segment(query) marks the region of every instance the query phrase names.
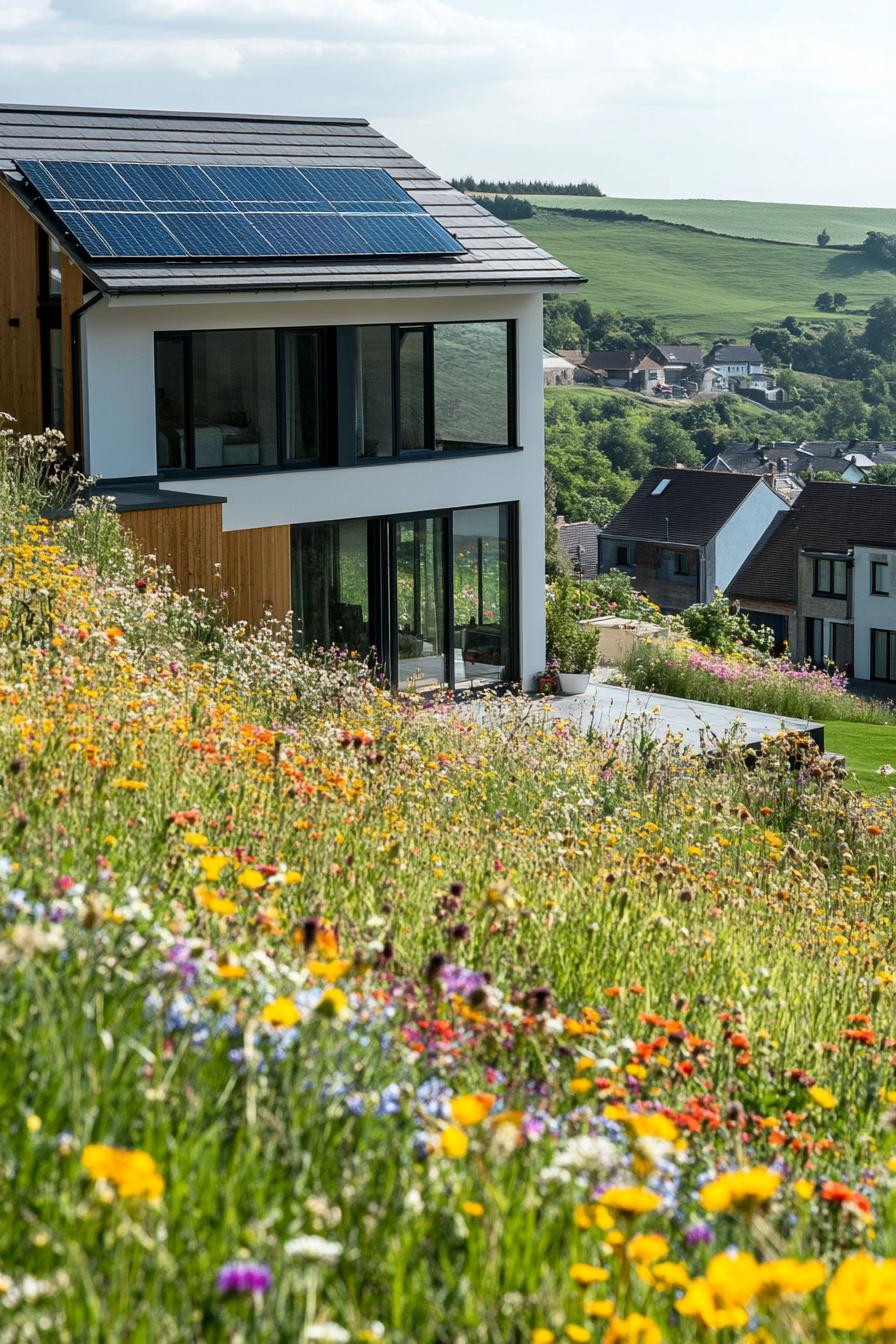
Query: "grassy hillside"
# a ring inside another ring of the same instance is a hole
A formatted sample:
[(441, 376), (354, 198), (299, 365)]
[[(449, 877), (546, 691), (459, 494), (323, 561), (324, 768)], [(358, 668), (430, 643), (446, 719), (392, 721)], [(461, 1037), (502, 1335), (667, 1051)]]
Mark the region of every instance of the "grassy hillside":
[(819, 291), (838, 289), (848, 294), (850, 311), (865, 312), (871, 303), (885, 296), (896, 296), (896, 276), (869, 267), (861, 254), (813, 247), (801, 248), (698, 234), (655, 223), (590, 221), (570, 215), (543, 211), (532, 218), (514, 222), (516, 227), (590, 280), (585, 295), (595, 308), (618, 308), (624, 312), (657, 316), (680, 336), (705, 341), (718, 337), (747, 337), (756, 325), (775, 322), (788, 313), (802, 319), (817, 315), (812, 305)]
[(740, 237), (748, 237), (814, 245), (817, 234), (826, 228), (834, 244), (854, 244), (862, 242), (869, 229), (896, 233), (896, 209), (812, 205), (708, 199), (605, 198), (585, 198), (566, 196), (528, 196), (534, 204), (553, 208), (601, 210), (618, 210)]

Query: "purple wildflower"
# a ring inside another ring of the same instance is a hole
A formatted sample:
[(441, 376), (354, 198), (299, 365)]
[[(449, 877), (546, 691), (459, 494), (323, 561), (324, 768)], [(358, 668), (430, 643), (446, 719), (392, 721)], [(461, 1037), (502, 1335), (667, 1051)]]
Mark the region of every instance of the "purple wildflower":
[(685, 1232), (685, 1242), (690, 1247), (700, 1244), (709, 1244), (712, 1239), (712, 1229), (706, 1224), (701, 1224), (697, 1223), (690, 1226)]
[(252, 1294), (262, 1294), (269, 1289), (273, 1281), (273, 1276), (268, 1266), (258, 1262), (244, 1261), (226, 1263), (220, 1270), (216, 1279), (216, 1290), (223, 1295)]

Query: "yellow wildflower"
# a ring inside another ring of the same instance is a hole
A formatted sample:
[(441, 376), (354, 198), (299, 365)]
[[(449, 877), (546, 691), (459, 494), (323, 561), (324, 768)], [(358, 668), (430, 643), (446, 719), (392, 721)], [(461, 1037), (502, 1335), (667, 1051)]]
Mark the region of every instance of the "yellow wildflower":
[(466, 1156), (469, 1148), (469, 1139), (464, 1130), (454, 1126), (449, 1126), (441, 1133), (439, 1141), (441, 1151), (444, 1156), (453, 1160), (460, 1159)]
[(669, 1249), (668, 1243), (664, 1237), (658, 1234), (640, 1234), (631, 1238), (626, 1246), (626, 1256), (634, 1263), (648, 1265), (667, 1256)]
[(859, 1252), (841, 1262), (828, 1286), (825, 1296), (829, 1328), (870, 1336), (896, 1331), (896, 1259), (875, 1260), (864, 1252)]
[(300, 1014), (295, 1004), (291, 999), (284, 996), (280, 996), (263, 1007), (261, 1015), (263, 1020), (273, 1026), (280, 1028), (288, 1028), (296, 1024), (300, 1018)]
[(492, 1094), (477, 1093), (457, 1096), (452, 1098), (449, 1105), (452, 1118), (457, 1124), (467, 1128), (477, 1125), (487, 1117), (495, 1103), (495, 1098)]
[(581, 1262), (577, 1262), (570, 1267), (569, 1274), (574, 1281), (581, 1286), (589, 1286), (593, 1284), (607, 1281), (610, 1273), (605, 1269), (599, 1266)]
[(838, 1103), (832, 1092), (819, 1084), (808, 1089), (808, 1093), (812, 1100), (820, 1107), (824, 1109), (834, 1109)]
[(141, 1150), (122, 1149), (99, 1144), (91, 1144), (84, 1148), (81, 1158), (81, 1164), (94, 1180), (105, 1180), (114, 1185), (121, 1196), (151, 1199), (159, 1198), (164, 1190), (164, 1181), (152, 1156)]
[(659, 1196), (642, 1186), (619, 1186), (609, 1188), (600, 1196), (599, 1203), (606, 1208), (625, 1214), (636, 1215), (653, 1211), (660, 1205), (661, 1201)]
[(710, 1212), (719, 1212), (731, 1209), (738, 1211), (749, 1210), (754, 1206), (768, 1202), (778, 1189), (782, 1177), (767, 1168), (759, 1167), (723, 1174), (703, 1187), (700, 1197), (703, 1208)]

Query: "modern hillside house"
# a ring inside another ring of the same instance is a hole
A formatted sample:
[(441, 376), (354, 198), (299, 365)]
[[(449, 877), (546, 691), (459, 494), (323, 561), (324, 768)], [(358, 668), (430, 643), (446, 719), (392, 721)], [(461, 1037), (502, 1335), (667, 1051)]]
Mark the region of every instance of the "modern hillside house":
[(580, 277), (436, 176), (363, 120), (0, 106), (0, 408), (15, 415), (21, 430), (61, 427), (85, 471), (98, 478), (144, 546), (172, 565), (182, 585), (229, 589), (233, 615), (252, 621), (293, 611), (296, 641), (374, 652), (394, 685), (468, 687), (531, 680), (544, 664), (542, 294), (581, 283)]

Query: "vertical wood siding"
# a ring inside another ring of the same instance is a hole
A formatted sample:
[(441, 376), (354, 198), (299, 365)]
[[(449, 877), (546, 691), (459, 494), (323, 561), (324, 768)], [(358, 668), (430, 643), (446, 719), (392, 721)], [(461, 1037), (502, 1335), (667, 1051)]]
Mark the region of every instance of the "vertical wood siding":
[(292, 608), (290, 527), (282, 526), (222, 532), (221, 504), (202, 505), (134, 511), (120, 514), (120, 520), (137, 541), (145, 554), (155, 555), (159, 563), (171, 566), (181, 591), (199, 587), (214, 597), (223, 590), (227, 593), (229, 618), (257, 624), (269, 613), (282, 620)]
[(183, 507), (139, 510), (120, 514), (120, 522), (136, 539), (145, 554), (155, 556), (159, 563), (171, 566), (180, 590), (202, 588), (210, 595), (217, 595), (221, 587), (222, 534), (221, 505), (217, 503)]
[(265, 528), (240, 530), (223, 533), (223, 567), (225, 582), (230, 594), (229, 607), (231, 619), (257, 623), (268, 610), (276, 619), (283, 619), (292, 608), (290, 526), (273, 526)]
[[(0, 186), (0, 410), (15, 415), (19, 431), (30, 433), (39, 432), (42, 427), (39, 326), (37, 316), (38, 290), (38, 232), (36, 224), (5, 187)], [(18, 326), (9, 325), (17, 318)]]

